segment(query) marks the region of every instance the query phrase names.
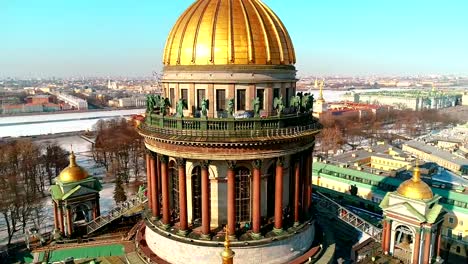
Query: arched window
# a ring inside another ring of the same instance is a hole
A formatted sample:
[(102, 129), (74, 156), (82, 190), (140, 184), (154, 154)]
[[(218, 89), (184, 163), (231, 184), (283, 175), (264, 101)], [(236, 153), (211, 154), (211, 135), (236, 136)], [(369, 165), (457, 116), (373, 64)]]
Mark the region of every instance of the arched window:
[(201, 195), (201, 168), (200, 166), (196, 166), (192, 171), (191, 179), (192, 201), (192, 223), (196, 223), (197, 221), (198, 223), (201, 218), (201, 202), (202, 204)]
[(174, 161), (170, 161), (169, 164), (169, 183), (170, 199), (170, 204), (172, 220), (175, 221), (179, 219), (179, 188), (179, 184), (178, 169), (176, 164)]
[(236, 216), (236, 222), (246, 222), (250, 221), (250, 207), (251, 201), (250, 203), (251, 191), (251, 177), (250, 170), (244, 167), (240, 167), (235, 169), (236, 175)]

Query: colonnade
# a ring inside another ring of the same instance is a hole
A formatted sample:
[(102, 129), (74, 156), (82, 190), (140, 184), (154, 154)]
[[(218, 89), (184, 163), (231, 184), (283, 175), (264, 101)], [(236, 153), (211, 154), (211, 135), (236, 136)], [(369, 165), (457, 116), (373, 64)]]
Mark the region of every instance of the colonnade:
[[(173, 224), (171, 218), (168, 156), (148, 152), (146, 156), (149, 210), (153, 219), (160, 219), (163, 228), (168, 228)], [(293, 188), (289, 188), (293, 191), (292, 208), (293, 216), (295, 225), (299, 224), (303, 216), (310, 211), (312, 200), (311, 172), (312, 168), (312, 149), (305, 151), (292, 156), (292, 168)], [(263, 160), (252, 160), (251, 183), (251, 227), (254, 236), (261, 236), (262, 217), (261, 212), (262, 204), (261, 200), (262, 194), (261, 181)], [(210, 239), (211, 210), (210, 197), (209, 161), (201, 160), (201, 183), (201, 238)], [(179, 218), (178, 229), (180, 235), (186, 235), (189, 231), (187, 207), (187, 191), (186, 160), (181, 158), (177, 158), (177, 171), (179, 194)], [(227, 208), (227, 231), (233, 236), (236, 232), (236, 180), (236, 161), (227, 161), (227, 190), (226, 194)], [(274, 208), (274, 231), (281, 234), (283, 228), (283, 208), (284, 168), (284, 157), (276, 158)], [(162, 196), (161, 201), (157, 198)]]

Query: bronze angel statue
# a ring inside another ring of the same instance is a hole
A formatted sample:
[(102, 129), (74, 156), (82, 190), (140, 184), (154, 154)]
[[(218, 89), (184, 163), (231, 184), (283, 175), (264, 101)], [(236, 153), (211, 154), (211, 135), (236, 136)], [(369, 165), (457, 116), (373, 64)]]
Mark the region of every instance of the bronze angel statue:
[(273, 104), (274, 109), (276, 109), (278, 116), (281, 116), (283, 112), (285, 107), (284, 102), (282, 96), (278, 97), (275, 97), (274, 100), (274, 106)]

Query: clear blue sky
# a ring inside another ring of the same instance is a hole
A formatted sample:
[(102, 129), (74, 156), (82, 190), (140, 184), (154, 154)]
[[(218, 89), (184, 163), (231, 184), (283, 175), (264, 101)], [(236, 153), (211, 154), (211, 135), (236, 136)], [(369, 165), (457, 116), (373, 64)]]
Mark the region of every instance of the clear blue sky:
[[(441, 73), (468, 74), (468, 0), (268, 0), (264, 0), (281, 18), (292, 36), (298, 59), (297, 67), (301, 75), (312, 74), (368, 75), (373, 74), (430, 74)], [(0, 77), (13, 76), (145, 76), (161, 69), (161, 55), (167, 34), (178, 17), (193, 1), (189, 0), (0, 0)]]

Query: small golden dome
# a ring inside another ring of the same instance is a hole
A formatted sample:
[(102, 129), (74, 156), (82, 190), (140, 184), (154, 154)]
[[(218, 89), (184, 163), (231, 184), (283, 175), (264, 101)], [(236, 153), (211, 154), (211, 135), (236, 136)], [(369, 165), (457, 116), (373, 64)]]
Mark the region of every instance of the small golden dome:
[(81, 167), (77, 165), (76, 160), (75, 153), (74, 155), (73, 150), (70, 155), (70, 162), (69, 166), (62, 171), (59, 175), (59, 179), (60, 181), (65, 183), (70, 182), (74, 182), (82, 180), (87, 178), (88, 174), (86, 170)]
[(433, 198), (433, 193), (429, 185), (422, 181), (420, 174), (420, 169), (417, 164), (414, 170), (412, 179), (406, 180), (398, 187), (397, 192), (398, 193), (408, 198), (420, 200), (430, 199)]
[(274, 12), (260, 0), (241, 0), (237, 1), (223, 0), (198, 0), (189, 7), (180, 17), (172, 29), (166, 42), (163, 61), (165, 66), (180, 65), (245, 65), (249, 64), (258, 65), (290, 65), (295, 64), (295, 52), (289, 34), (284, 25)]

